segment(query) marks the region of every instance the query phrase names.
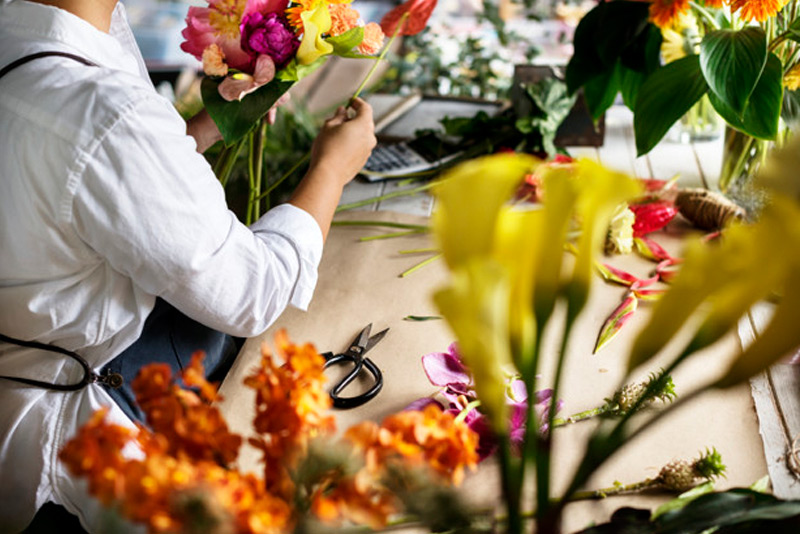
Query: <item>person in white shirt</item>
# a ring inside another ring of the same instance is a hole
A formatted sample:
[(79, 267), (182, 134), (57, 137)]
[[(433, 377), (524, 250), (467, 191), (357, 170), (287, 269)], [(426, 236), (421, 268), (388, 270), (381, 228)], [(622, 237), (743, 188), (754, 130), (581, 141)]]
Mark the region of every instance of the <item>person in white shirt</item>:
[[(152, 86), (118, 0), (0, 0), (0, 69), (32, 54), (53, 51), (85, 59), (88, 65), (65, 56), (43, 56), (18, 66), (0, 78), (0, 336), (59, 348), (86, 361), (93, 376), (119, 370), (133, 348), (148, 348), (150, 323), (158, 323), (161, 312), (189, 325), (185, 339), (176, 343), (168, 327), (164, 343), (189, 345), (195, 339), (219, 348), (220, 367), (231, 350), (230, 336), (246, 337), (262, 333), (289, 304), (305, 309), (312, 295), (323, 244), (344, 185), (360, 170), (375, 144), (371, 108), (358, 99), (352, 120), (342, 108), (325, 123), (313, 148), (310, 169), (287, 204), (274, 208), (249, 228), (240, 223), (226, 206), (223, 190), (200, 152), (219, 139), (219, 132), (204, 112), (187, 125)], [(2, 378), (0, 390), (0, 532), (21, 532), (45, 503), (55, 503), (78, 517), (86, 531), (97, 531), (102, 513), (82, 482), (72, 479), (57, 459), (58, 451), (97, 408), (111, 406), (109, 417), (118, 424), (133, 425), (123, 399), (105, 384), (93, 383), (73, 391), (56, 391)], [(78, 383), (88, 374), (72, 358), (40, 348), (0, 341), (0, 376), (61, 385)], [(180, 355), (162, 355), (180, 366)]]

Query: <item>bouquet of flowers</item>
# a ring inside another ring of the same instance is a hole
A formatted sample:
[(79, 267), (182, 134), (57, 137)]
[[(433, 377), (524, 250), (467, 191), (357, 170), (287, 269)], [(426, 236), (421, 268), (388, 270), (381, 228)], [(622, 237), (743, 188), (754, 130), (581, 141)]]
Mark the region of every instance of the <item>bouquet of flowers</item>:
[(225, 141), (229, 145), (239, 141), (295, 83), (321, 66), (329, 56), (354, 57), (370, 57), (381, 50), (384, 39), (384, 33), (376, 22), (364, 24), (359, 14), (348, 2), (316, 0), (304, 0), (298, 3), (287, 0), (209, 0), (208, 7), (190, 7), (183, 35), (186, 40), (180, 47), (202, 61), (204, 73), (209, 77), (203, 83), (202, 92), (206, 108), (219, 127)]
[[(649, 152), (684, 114), (706, 95), (714, 109), (732, 129), (745, 135), (743, 142), (729, 139), (720, 186), (724, 190), (746, 169), (750, 174), (764, 157), (767, 141), (782, 141), (786, 133), (780, 124), (793, 122), (798, 115), (797, 94), (800, 66), (800, 22), (797, 1), (749, 0), (658, 0), (651, 2), (615, 0), (600, 3), (583, 17), (574, 35), (574, 52), (567, 69), (567, 83), (571, 91), (583, 88), (591, 112), (596, 119), (612, 104), (617, 94), (621, 93), (625, 104), (634, 112), (635, 141), (639, 155)], [(673, 45), (664, 55), (676, 60), (661, 64), (663, 34), (686, 27), (681, 18), (692, 13), (699, 26), (676, 59)], [(754, 151), (758, 157), (751, 162)]]

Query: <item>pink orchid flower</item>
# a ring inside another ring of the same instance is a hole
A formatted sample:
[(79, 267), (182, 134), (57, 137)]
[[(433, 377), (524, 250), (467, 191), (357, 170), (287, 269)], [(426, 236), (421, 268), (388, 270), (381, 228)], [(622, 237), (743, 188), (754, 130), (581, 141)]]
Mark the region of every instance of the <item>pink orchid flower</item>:
[[(430, 404), (436, 404), (444, 410), (457, 416), (463, 412), (469, 403), (477, 400), (473, 387), (474, 381), (469, 369), (463, 364), (456, 343), (452, 343), (444, 353), (431, 353), (422, 357), (423, 368), (431, 383), (442, 388), (441, 393), (448, 403), (447, 409), (438, 401), (430, 397), (417, 400), (407, 406), (405, 410), (420, 410)], [(512, 377), (507, 385), (507, 400), (510, 410), (510, 438), (513, 445), (518, 451), (524, 438), (527, 412), (527, 390), (523, 381)], [(480, 439), (478, 450), (480, 460), (484, 460), (496, 450), (498, 442), (490, 427), (485, 415), (476, 408), (472, 408), (465, 415), (465, 421), (470, 428), (478, 434)], [(536, 392), (536, 404), (540, 421), (546, 420), (552, 401), (552, 389), (545, 389)], [(557, 412), (564, 402), (560, 401), (555, 404)], [(546, 430), (546, 424), (542, 424), (542, 431)]]

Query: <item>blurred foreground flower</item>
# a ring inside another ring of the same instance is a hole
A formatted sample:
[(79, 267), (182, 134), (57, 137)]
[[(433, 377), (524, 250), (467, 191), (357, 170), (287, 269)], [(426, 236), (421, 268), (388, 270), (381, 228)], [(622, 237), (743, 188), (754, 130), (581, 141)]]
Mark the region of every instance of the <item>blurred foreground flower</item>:
[[(206, 382), (199, 352), (181, 375), (184, 384), (197, 390), (178, 387), (166, 365), (146, 365), (133, 384), (138, 400), (152, 430), (139, 425), (138, 432), (106, 422), (107, 410), (98, 411), (60, 453), (60, 458), (74, 476), (87, 478), (90, 493), (106, 507), (116, 509), (122, 518), (145, 525), (150, 533), (230, 532), (235, 533), (277, 533), (291, 531), (311, 513), (319, 520), (338, 523), (345, 521), (381, 528), (407, 504), (397, 493), (417, 490), (413, 487), (397, 488), (392, 482), (392, 475), (421, 470), (433, 473), (427, 480), (442, 487), (462, 482), (465, 471), (476, 466), (478, 437), (466, 423), (432, 405), (421, 411), (405, 412), (386, 418), (381, 425), (367, 422), (349, 429), (340, 444), (332, 447), (333, 418), (326, 414), (332, 403), (324, 388), (323, 358), (310, 344), (294, 345), (282, 330), (276, 336), (277, 359), (264, 344), (261, 363), (244, 382), (256, 392), (255, 436), (249, 442), (262, 452), (263, 478), (234, 469), (242, 438), (230, 432), (218, 409), (209, 403), (219, 399), (214, 386)], [(341, 458), (326, 458), (319, 449), (345, 451)], [(328, 444), (315, 450), (312, 443), (327, 436)]]

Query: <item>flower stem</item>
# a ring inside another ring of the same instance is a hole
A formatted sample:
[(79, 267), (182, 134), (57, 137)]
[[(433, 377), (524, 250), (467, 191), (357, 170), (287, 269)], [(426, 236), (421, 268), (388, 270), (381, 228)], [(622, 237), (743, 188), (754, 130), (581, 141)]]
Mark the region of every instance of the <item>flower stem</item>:
[(393, 192), (352, 203), (339, 205), (336, 209), (336, 213), (343, 211), (365, 206), (370, 204), (397, 197), (408, 196), (425, 191), (433, 187), (435, 183), (431, 182), (415, 188)]
[(719, 25), (716, 20), (710, 12), (703, 6), (694, 1), (690, 0), (689, 3), (690, 7), (693, 9), (709, 22), (712, 27), (716, 30), (719, 30)]
[(429, 248), (407, 249), (398, 251), (399, 254), (408, 254), (429, 253), (436, 252), (440, 249), (433, 247), (427, 247)]
[(255, 150), (255, 143), (254, 141), (255, 133), (251, 132), (248, 136), (248, 147), (249, 151), (248, 160), (248, 169), (249, 189), (248, 202), (246, 214), (246, 225), (249, 225), (253, 223), (253, 211), (254, 209), (256, 192), (255, 187), (255, 168), (253, 159)]
[(507, 525), (506, 534), (521, 534), (522, 530), (522, 522), (520, 502), (521, 493), (517, 490), (521, 485), (517, 482), (518, 468), (513, 460), (509, 435), (505, 434), (499, 437), (500, 444), (499, 448), (502, 479), (502, 487), (507, 510)]
[(359, 241), (363, 242), (386, 239), (405, 236), (418, 234), (426, 232), (423, 230), (408, 230), (406, 231), (396, 232), (370, 236), (361, 237)]
[(287, 179), (303, 164), (310, 158), (310, 152), (308, 152), (289, 169), (286, 173), (273, 183), (269, 185), (267, 189), (257, 197), (257, 201), (270, 195), (271, 192)]
[(605, 404), (602, 406), (583, 411), (565, 418), (554, 418), (553, 420), (552, 427), (555, 428), (572, 424), (608, 413), (613, 410), (609, 404)]
[(332, 226), (380, 226), (394, 228), (398, 228), (411, 229), (421, 231), (429, 231), (429, 227), (424, 225), (415, 225), (402, 223), (379, 221), (360, 220), (354, 221), (340, 220), (342, 221), (333, 221)]
[(214, 166), (214, 172), (224, 189), (225, 185), (226, 186), (232, 172), (234, 165), (245, 142), (244, 138), (232, 146), (223, 148)]
[(388, 42), (374, 62), (371, 68), (364, 79), (359, 86), (350, 100), (351, 104), (361, 93), (377, 69), (377, 67), (384, 58), (391, 47), (395, 39), (399, 34), (409, 14), (407, 12), (402, 15), (393, 34)]
[(427, 265), (433, 262), (443, 255), (439, 253), (423, 261), (408, 269), (399, 275), (399, 277), (403, 278), (409, 275)]
[(611, 487), (594, 490), (580, 491), (574, 493), (570, 499), (571, 501), (593, 499), (600, 499), (625, 493), (637, 492), (647, 488), (652, 487), (658, 484), (658, 479), (653, 479), (649, 478), (636, 483), (626, 484), (617, 483)]
[[(263, 155), (267, 136), (268, 124), (266, 120), (262, 118), (256, 134), (256, 153), (250, 155), (254, 160), (255, 182), (255, 188), (253, 197), (254, 209), (254, 220), (259, 219), (261, 212), (261, 190), (264, 172), (263, 159)], [(267, 201), (269, 200), (267, 196)]]

